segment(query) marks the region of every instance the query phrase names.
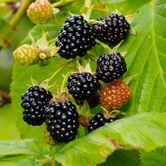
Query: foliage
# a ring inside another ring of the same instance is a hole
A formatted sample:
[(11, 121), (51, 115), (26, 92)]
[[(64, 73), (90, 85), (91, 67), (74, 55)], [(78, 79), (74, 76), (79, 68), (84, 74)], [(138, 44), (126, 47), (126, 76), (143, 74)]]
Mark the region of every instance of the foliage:
[[(136, 1), (130, 0), (96, 0), (92, 2), (107, 10), (108, 9), (114, 10), (114, 3), (123, 15), (133, 14), (138, 10), (140, 11), (131, 24), (132, 28), (137, 32), (136, 36), (129, 34), (127, 38), (121, 45), (118, 50), (120, 52), (129, 51), (124, 57), (127, 64), (127, 71), (123, 78), (139, 74), (131, 80), (129, 84), (132, 92), (132, 97), (129, 103), (123, 106), (120, 110), (126, 114), (120, 115), (121, 119), (96, 130), (89, 134), (82, 126), (79, 127), (77, 139), (68, 143), (62, 143), (51, 147), (44, 139), (43, 126), (37, 127), (29, 126), (22, 120), (21, 95), (26, 92), (28, 88), (27, 84), (31, 85), (30, 78), (30, 74), (40, 83), (51, 76), (55, 72), (59, 69), (58, 65), (61, 58), (52, 58), (51, 63), (46, 66), (41, 66), (37, 65), (31, 66), (21, 66), (15, 63), (13, 67), (12, 84), (11, 83), (12, 108), (14, 112), (17, 126), (21, 139), (16, 141), (0, 141), (0, 165), (31, 165), (35, 166), (40, 165), (59, 165), (72, 166), (77, 165), (82, 166), (89, 165), (113, 165), (117, 166), (122, 165), (126, 166), (130, 165), (134, 166), (149, 165), (166, 165), (165, 155), (166, 125), (165, 118), (166, 120), (166, 86), (165, 88), (166, 73), (165, 63), (166, 57), (166, 38), (165, 23), (166, 15), (165, 10), (166, 4), (166, 0), (159, 0), (155, 1), (145, 0)], [(80, 8), (83, 12), (84, 1), (74, 1), (64, 5), (60, 8), (60, 12), (56, 14), (56, 18), (52, 19), (48, 23), (36, 25), (31, 28), (31, 34), (37, 41), (42, 35), (42, 30), (48, 33), (47, 40), (51, 40), (57, 37), (59, 31), (64, 22), (65, 18), (69, 15), (68, 11), (75, 14), (80, 14)], [(7, 47), (12, 40), (9, 36), (12, 36), (13, 31), (4, 15), (6, 16), (6, 12), (4, 9), (4, 14), (0, 14), (0, 19), (2, 23), (0, 34), (6, 35), (7, 43), (2, 36), (0, 43), (0, 47)], [(68, 69), (64, 68), (58, 74), (50, 83), (52, 84), (57, 81), (58, 84), (62, 85), (62, 74), (66, 75)], [(108, 14), (103, 10), (98, 11), (96, 6), (92, 12), (91, 18), (96, 19), (100, 16), (105, 16)], [(101, 45), (96, 45), (96, 56), (98, 57), (103, 53), (109, 53)], [(30, 37), (27, 35), (20, 44), (32, 44)], [(100, 107), (97, 107), (92, 110), (92, 113), (101, 112)], [(96, 64), (92, 61), (91, 66), (94, 71)], [(55, 86), (49, 89), (52, 93), (56, 90)], [(90, 55), (94, 51), (89, 51)], [(6, 110), (11, 109), (7, 106)], [(7, 27), (5, 33), (4, 27)]]

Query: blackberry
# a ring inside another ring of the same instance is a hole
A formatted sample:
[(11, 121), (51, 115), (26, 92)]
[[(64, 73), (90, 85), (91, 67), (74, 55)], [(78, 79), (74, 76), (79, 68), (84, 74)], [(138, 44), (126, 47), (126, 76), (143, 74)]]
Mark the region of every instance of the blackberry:
[(109, 44), (114, 44), (119, 42), (124, 39), (125, 39), (129, 32), (130, 26), (130, 24), (126, 21), (124, 16), (115, 14), (111, 14), (107, 17), (109, 18), (101, 17), (96, 20), (103, 22), (105, 22), (105, 24), (98, 23), (93, 25), (96, 31), (97, 35), (97, 39), (102, 40), (100, 41), (111, 43)]
[(89, 105), (90, 108), (95, 108), (97, 105), (98, 107), (98, 105), (100, 102), (100, 96), (97, 91), (93, 96), (92, 94), (92, 97), (88, 100), (87, 101)]
[(88, 49), (89, 51), (95, 44), (96, 33), (93, 27), (89, 25), (87, 21), (85, 20), (83, 20), (83, 16), (79, 15), (75, 15), (74, 17), (67, 17), (64, 24), (58, 34), (58, 40), (55, 42), (56, 46), (60, 47), (59, 51), (58, 52), (60, 56), (66, 59), (74, 58), (77, 56), (84, 57)]
[(120, 119), (118, 118), (111, 118), (107, 119), (102, 115), (104, 114), (98, 113), (96, 114), (95, 115), (89, 122), (88, 131), (89, 133), (97, 129), (98, 128), (99, 128), (112, 122), (115, 122), (113, 121)]
[(99, 84), (98, 79), (96, 75), (91, 75), (90, 73), (86, 72), (82, 73), (77, 73), (68, 77), (68, 80), (67, 87), (69, 91), (69, 92), (75, 99), (79, 100), (83, 100), (90, 99), (92, 95), (94, 95), (99, 88), (100, 86), (100, 82)]
[(52, 96), (50, 92), (45, 90), (44, 88), (36, 86), (31, 86), (28, 90), (28, 91), (23, 94), (22, 97), (22, 101), (21, 105), (24, 109), (23, 114), (23, 120), (29, 124), (30, 125), (36, 126), (37, 125), (43, 125), (41, 124), (45, 121), (44, 110), (48, 104), (49, 101), (51, 100)]
[(78, 119), (78, 113), (76, 112), (76, 108), (74, 104), (71, 103), (73, 102), (67, 101), (61, 104), (60, 102), (50, 102), (48, 105), (48, 107), (46, 107), (45, 112), (46, 119), (47, 129), (50, 133), (51, 137), (55, 140), (59, 141), (60, 142), (68, 142), (74, 140), (77, 134), (77, 130), (79, 126), (77, 119)]
[(106, 83), (110, 83), (109, 82), (119, 78), (127, 71), (126, 64), (126, 63), (124, 59), (120, 54), (121, 53), (115, 53), (113, 54), (103, 54), (99, 57), (97, 61), (97, 65), (96, 72), (99, 79)]

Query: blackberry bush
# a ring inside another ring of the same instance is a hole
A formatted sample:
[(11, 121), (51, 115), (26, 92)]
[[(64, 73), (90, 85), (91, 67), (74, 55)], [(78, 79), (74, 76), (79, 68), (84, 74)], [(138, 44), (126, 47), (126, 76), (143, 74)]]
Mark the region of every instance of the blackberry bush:
[(112, 118), (106, 119), (103, 114), (99, 113), (96, 113), (94, 117), (89, 121), (88, 131), (89, 133), (97, 129), (98, 128), (99, 128), (110, 123), (115, 121), (119, 119), (120, 118)]
[(109, 82), (119, 78), (127, 71), (126, 64), (126, 63), (124, 59), (120, 54), (121, 53), (115, 53), (113, 54), (103, 54), (99, 57), (97, 61), (97, 65), (96, 72), (99, 79), (106, 83), (110, 83)]
[(98, 23), (94, 25), (93, 25), (96, 31), (97, 35), (97, 39), (98, 39), (104, 42), (109, 42), (107, 43), (113, 44), (117, 43), (126, 38), (129, 32), (130, 26), (130, 25), (126, 20), (124, 16), (115, 14), (111, 14), (107, 17), (109, 18), (101, 17), (96, 20), (103, 22), (105, 22), (105, 24)]
[(71, 141), (75, 139), (77, 134), (77, 130), (79, 126), (77, 119), (78, 119), (78, 113), (76, 112), (76, 108), (74, 104), (71, 103), (73, 102), (67, 101), (61, 104), (60, 102), (50, 102), (48, 105), (48, 107), (46, 107), (45, 112), (46, 119), (47, 129), (50, 133), (51, 137), (55, 140), (59, 141), (60, 142), (67, 142)]
[(75, 58), (78, 56), (82, 57), (85, 56), (86, 52), (92, 48), (95, 44), (96, 33), (93, 27), (89, 25), (87, 21), (83, 19), (83, 16), (79, 15), (74, 15), (74, 17), (70, 17), (66, 18), (65, 23), (62, 27), (58, 34), (58, 39), (55, 44), (56, 44), (56, 46), (60, 47), (59, 51), (58, 52), (60, 56), (66, 59)]
[(23, 120), (28, 123), (27, 124), (35, 126), (38, 125), (42, 125), (45, 120), (44, 111), (44, 110), (48, 104), (49, 101), (51, 100), (52, 96), (50, 92), (45, 90), (44, 88), (36, 86), (31, 86), (28, 90), (28, 91), (23, 94), (22, 97), (22, 101), (21, 105), (24, 109), (23, 114)]
[(100, 82), (99, 84), (98, 79), (96, 75), (91, 75), (91, 74), (87, 72), (82, 72), (84, 73), (77, 73), (68, 77), (67, 87), (69, 91), (69, 92), (73, 97), (74, 98), (78, 100), (83, 100), (90, 99), (92, 95), (94, 95), (99, 88), (100, 86)]

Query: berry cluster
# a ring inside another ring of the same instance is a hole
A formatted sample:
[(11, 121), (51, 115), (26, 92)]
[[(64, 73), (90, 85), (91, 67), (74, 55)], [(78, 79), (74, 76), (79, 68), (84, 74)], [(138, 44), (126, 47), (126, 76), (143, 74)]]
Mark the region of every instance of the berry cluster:
[(111, 118), (107, 119), (102, 115), (104, 114), (99, 113), (95, 114), (95, 115), (89, 122), (88, 131), (89, 133), (97, 129), (98, 128), (99, 128), (110, 123), (115, 121), (119, 119), (120, 118)]
[(99, 84), (98, 79), (96, 75), (91, 75), (90, 73), (86, 72), (82, 73), (77, 73), (68, 77), (68, 81), (67, 86), (68, 89), (70, 94), (72, 94), (72, 95), (75, 99), (82, 100), (90, 99), (92, 95), (94, 95), (99, 88), (100, 86), (100, 82)]
[(113, 44), (117, 43), (126, 38), (126, 37), (129, 32), (130, 26), (128, 22), (126, 20), (124, 16), (115, 14), (111, 14), (107, 17), (109, 18), (103, 17), (98, 18), (98, 22), (99, 21), (106, 23), (104, 24), (99, 23), (94, 25), (94, 27), (96, 30), (97, 35), (97, 39), (98, 39), (104, 42), (109, 42), (107, 43)]
[(60, 142), (68, 142), (74, 140), (77, 134), (77, 130), (79, 126), (77, 119), (78, 119), (78, 114), (76, 111), (76, 107), (69, 101), (64, 102), (66, 103), (53, 102), (49, 103), (48, 107), (45, 109), (45, 113), (46, 119), (47, 129), (54, 140), (58, 140)]
[[(132, 95), (129, 87), (123, 82), (120, 79), (127, 70), (125, 61), (121, 54), (113, 52), (109, 54), (102, 54), (97, 61), (96, 74), (92, 75), (91, 73), (87, 72), (77, 73), (69, 76), (67, 80), (67, 85), (68, 91), (73, 97), (77, 103), (83, 103), (86, 99), (91, 109), (95, 107), (100, 103), (106, 109), (120, 109), (124, 104), (128, 103)], [(22, 94), (22, 101), (21, 105), (24, 109), (23, 116), (24, 121), (33, 126), (41, 125), (46, 121), (46, 125), (44, 131), (47, 142), (53, 145), (57, 142), (69, 142), (75, 139), (76, 137), (79, 126), (78, 120), (79, 116), (76, 110), (76, 106), (72, 102), (68, 101), (63, 102), (59, 99), (60, 102), (54, 102), (55, 96), (53, 97), (50, 92), (41, 87), (35, 86), (31, 86), (26, 93)], [(105, 23), (103, 24), (99, 23), (90, 25), (88, 23), (81, 15), (75, 15), (72, 17), (67, 17), (64, 24), (61, 28), (58, 34), (58, 39), (53, 46), (53, 50), (57, 50), (60, 56), (66, 59), (75, 58), (78, 56), (82, 57), (96, 44), (95, 41), (96, 38), (104, 42), (114, 44), (119, 42), (126, 37), (129, 32), (130, 26), (128, 22), (126, 21), (124, 16), (115, 14), (111, 14), (107, 17), (101, 17), (97, 20)], [(41, 48), (33, 43), (32, 46), (24, 45), (16, 50), (13, 54), (17, 63), (24, 65), (31, 65), (37, 63), (37, 62), (42, 65), (46, 65), (52, 56), (47, 57), (39, 60), (40, 55), (37, 51)], [(39, 0), (28, 7), (27, 14), (34, 23), (46, 23), (52, 16), (53, 12), (49, 2)], [(103, 114), (98, 113), (89, 121), (88, 130), (89, 133), (118, 119), (120, 118), (105, 118)], [(108, 84), (102, 90), (99, 81), (100, 80)], [(96, 41), (105, 47), (105, 44), (97, 40)], [(43, 9), (44, 16), (41, 14)], [(98, 94), (98, 90), (100, 90), (100, 95)], [(56, 46), (60, 49), (59, 50), (55, 48)], [(82, 60), (80, 57), (77, 61)], [(87, 127), (87, 119), (86, 124)]]
[(24, 109), (23, 113), (23, 117), (24, 121), (28, 123), (30, 125), (36, 126), (37, 125), (42, 125), (45, 120), (44, 111), (44, 110), (47, 106), (49, 101), (51, 100), (52, 96), (50, 92), (45, 90), (46, 89), (36, 86), (31, 86), (28, 90), (28, 91), (23, 94), (22, 97), (22, 101), (21, 105)]
[(119, 54), (121, 53), (116, 53), (112, 54), (103, 54), (99, 57), (97, 61), (97, 65), (96, 72), (99, 79), (106, 83), (110, 83), (109, 82), (119, 78), (127, 71), (126, 64), (124, 58)]
[(56, 46), (60, 47), (59, 51), (58, 52), (60, 56), (67, 59), (72, 58), (76, 58), (76, 56), (80, 56), (82, 57), (86, 54), (87, 50), (89, 50), (95, 45), (95, 41), (96, 35), (94, 28), (88, 24), (86, 20), (83, 19), (83, 16), (79, 15), (74, 15), (74, 17), (70, 17), (66, 18), (65, 23), (62, 27), (58, 34), (58, 39), (56, 42)]

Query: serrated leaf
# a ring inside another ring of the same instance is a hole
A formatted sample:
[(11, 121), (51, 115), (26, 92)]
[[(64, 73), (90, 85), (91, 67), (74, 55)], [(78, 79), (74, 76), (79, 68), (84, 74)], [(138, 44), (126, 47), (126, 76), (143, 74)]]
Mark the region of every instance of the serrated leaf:
[(131, 80), (129, 85), (132, 93), (132, 97), (129, 104), (123, 106), (121, 110), (127, 113), (126, 116), (131, 116), (140, 113), (152, 111), (153, 112), (166, 112), (166, 85), (165, 87), (166, 81), (166, 76), (165, 72), (166, 70), (165, 65), (166, 55), (165, 57), (166, 49), (166, 40), (165, 35), (166, 37), (166, 31), (163, 30), (163, 25), (165, 24), (166, 14), (164, 10), (163, 6), (166, 6), (166, 1), (159, 0), (154, 4), (149, 4), (144, 6), (140, 9), (138, 14), (135, 18), (131, 25), (135, 30), (138, 34), (137, 36), (129, 35), (127, 39), (123, 43), (118, 51), (121, 52), (131, 49), (125, 56), (125, 58), (127, 65), (127, 72), (124, 77), (128, 77), (139, 73), (139, 75)]
[(35, 157), (34, 156), (24, 155), (13, 155), (9, 156), (5, 156), (0, 158), (0, 166), (28, 166), (26, 165), (31, 166), (40, 166), (44, 165), (39, 161), (36, 161)]
[(138, 149), (140, 148), (145, 149), (148, 151), (153, 150), (157, 147), (166, 145), (165, 138), (166, 140), (166, 124), (165, 117), (166, 119), (166, 114), (154, 113), (142, 113), (144, 114), (139, 114), (132, 117), (123, 119), (116, 121), (96, 130), (89, 134), (84, 138), (75, 140), (67, 144), (62, 146), (59, 151), (55, 153), (55, 157), (57, 161), (62, 163), (62, 165), (74, 166), (75, 161), (80, 166), (89, 165), (87, 164), (94, 166), (100, 162), (104, 162), (106, 158), (110, 155), (117, 149)]
[(24, 154), (40, 156), (40, 155), (42, 156), (47, 155), (49, 154), (50, 146), (51, 145), (48, 145), (45, 141), (33, 140), (21, 140), (17, 141), (0, 141), (0, 156), (9, 155), (13, 155)]
[(142, 150), (140, 150), (140, 159), (143, 165), (144, 166), (165, 166), (166, 164), (166, 159), (165, 157), (161, 157), (161, 155), (153, 152), (146, 152)]
[(140, 166), (142, 165), (140, 161), (139, 160), (138, 156), (139, 152), (138, 150), (127, 150), (119, 149), (121, 150), (116, 150), (112, 155), (108, 157), (105, 163), (97, 165), (100, 166), (109, 166), (107, 165), (112, 166), (112, 165), (115, 166)]
[(103, 0), (104, 4), (107, 4), (107, 7), (110, 9), (114, 10), (114, 5), (116, 4), (117, 9), (124, 15), (133, 14), (142, 6), (146, 4), (151, 2), (153, 0), (141, 0), (137, 1), (129, 0)]

